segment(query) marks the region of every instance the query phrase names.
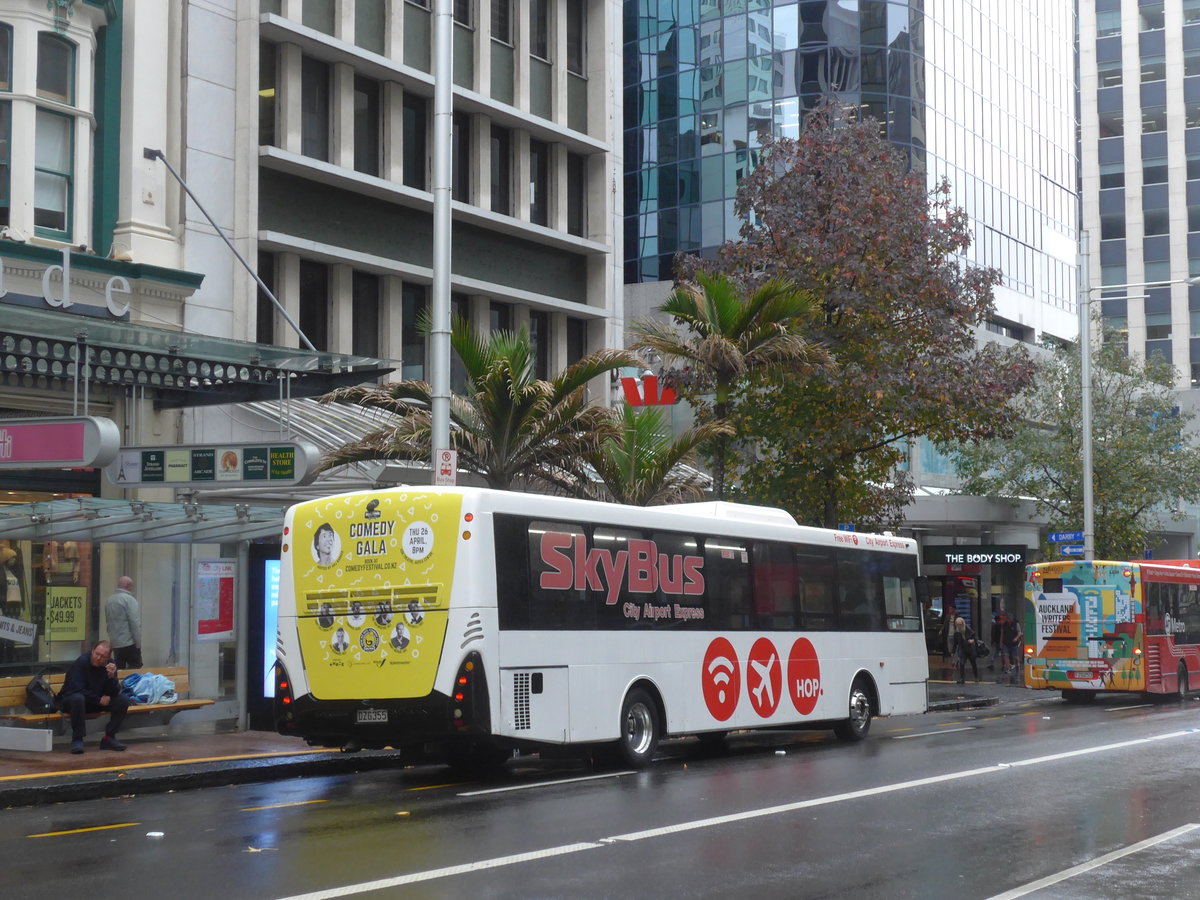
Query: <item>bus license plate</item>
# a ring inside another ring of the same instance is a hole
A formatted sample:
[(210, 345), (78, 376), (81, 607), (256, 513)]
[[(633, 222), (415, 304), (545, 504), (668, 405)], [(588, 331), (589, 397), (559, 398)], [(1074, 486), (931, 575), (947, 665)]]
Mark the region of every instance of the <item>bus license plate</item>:
[(356, 724), (385, 723), (388, 721), (388, 714), (387, 710), (379, 709), (361, 709), (356, 711)]

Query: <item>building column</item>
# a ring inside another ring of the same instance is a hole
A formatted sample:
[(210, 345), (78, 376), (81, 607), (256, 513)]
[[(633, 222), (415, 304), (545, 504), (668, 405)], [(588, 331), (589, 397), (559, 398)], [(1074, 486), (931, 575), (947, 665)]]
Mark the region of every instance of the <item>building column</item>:
[[(380, 318), (379, 353), (382, 358), (393, 360), (400, 360), (402, 355), (402, 314), (403, 308), (402, 295), (403, 281), (399, 276), (383, 275), (380, 279)], [(397, 370), (386, 377), (390, 380), (397, 381), (402, 380), (401, 371)]]
[[(276, 266), (276, 297), (293, 321), (300, 322), (299, 286), (300, 282), (300, 257), (297, 253), (285, 252), (278, 254)], [(299, 338), (294, 328), (289, 325), (277, 309), (273, 314), (275, 343), (280, 346), (296, 348), (300, 346)]]
[(302, 116), (302, 53), (298, 45), (288, 43), (278, 44), (278, 58), (279, 68), (277, 93), (278, 127), (277, 139), (281, 149), (294, 154), (301, 154)]
[(346, 264), (330, 264), (329, 305), (330, 327), (328, 349), (336, 353), (352, 353), (353, 335), (353, 268)]

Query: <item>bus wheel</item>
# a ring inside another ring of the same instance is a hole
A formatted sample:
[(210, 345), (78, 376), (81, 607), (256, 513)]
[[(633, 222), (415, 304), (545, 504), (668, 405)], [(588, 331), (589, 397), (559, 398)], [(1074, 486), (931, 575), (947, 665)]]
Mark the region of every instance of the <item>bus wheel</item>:
[(618, 748), (621, 760), (632, 768), (643, 768), (650, 764), (659, 739), (659, 719), (657, 705), (647, 692), (639, 688), (635, 688), (628, 693), (623, 704), (620, 720), (620, 737), (618, 743)]
[(872, 719), (872, 707), (870, 698), (861, 682), (856, 680), (852, 686), (849, 697), (849, 717), (834, 726), (834, 733), (840, 740), (853, 742), (863, 740), (868, 734)]
[(1176, 699), (1181, 700), (1186, 700), (1189, 690), (1189, 680), (1187, 668), (1185, 663), (1181, 662), (1179, 666), (1178, 675), (1178, 683), (1176, 695)]

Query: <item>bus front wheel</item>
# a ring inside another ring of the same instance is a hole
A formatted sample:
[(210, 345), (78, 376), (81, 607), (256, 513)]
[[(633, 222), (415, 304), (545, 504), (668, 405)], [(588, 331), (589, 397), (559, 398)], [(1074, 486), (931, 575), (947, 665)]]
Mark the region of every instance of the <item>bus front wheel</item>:
[(854, 742), (864, 740), (869, 731), (872, 719), (872, 704), (869, 696), (861, 681), (855, 681), (851, 689), (849, 697), (849, 716), (834, 726), (834, 733), (840, 740)]
[(639, 769), (648, 766), (651, 761), (660, 736), (659, 714), (656, 703), (646, 691), (636, 687), (628, 693), (623, 704), (620, 719), (620, 737), (618, 741), (618, 748), (621, 760), (630, 767)]

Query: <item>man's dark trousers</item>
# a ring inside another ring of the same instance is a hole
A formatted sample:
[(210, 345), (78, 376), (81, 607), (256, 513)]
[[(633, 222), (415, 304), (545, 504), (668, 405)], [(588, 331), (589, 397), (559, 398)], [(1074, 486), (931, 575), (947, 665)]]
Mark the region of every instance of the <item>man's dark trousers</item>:
[(86, 714), (96, 712), (100, 713), (108, 712), (112, 715), (105, 731), (106, 736), (115, 737), (125, 717), (129, 704), (129, 700), (120, 694), (111, 697), (107, 706), (101, 706), (98, 700), (89, 700), (82, 692), (59, 698), (62, 711), (70, 715), (72, 726), (72, 741), (82, 741), (86, 733)]

